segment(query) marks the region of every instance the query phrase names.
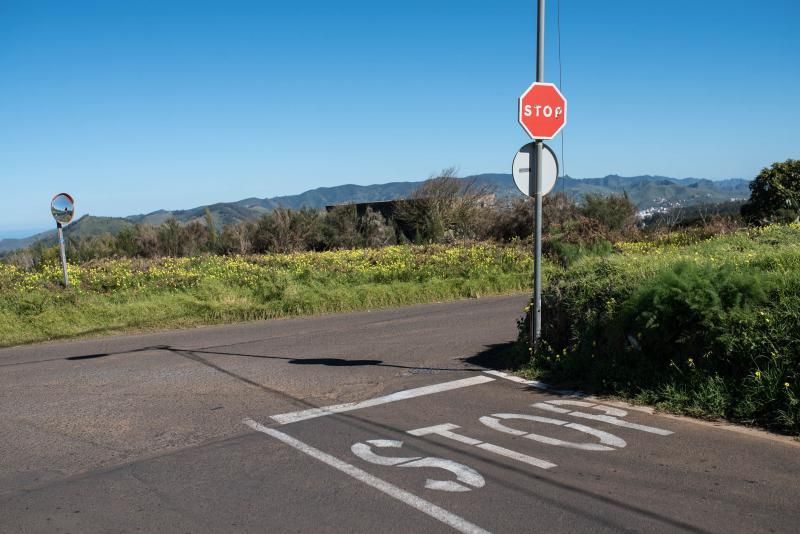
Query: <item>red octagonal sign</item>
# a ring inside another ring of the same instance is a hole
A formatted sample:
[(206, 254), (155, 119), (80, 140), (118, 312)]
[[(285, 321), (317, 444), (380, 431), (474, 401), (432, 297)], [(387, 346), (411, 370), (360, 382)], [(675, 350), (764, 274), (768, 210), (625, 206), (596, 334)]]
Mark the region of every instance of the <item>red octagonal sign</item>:
[(537, 82), (532, 84), (522, 95), (519, 99), (519, 122), (528, 134), (535, 139), (552, 139), (562, 129), (566, 122), (567, 101), (554, 84)]

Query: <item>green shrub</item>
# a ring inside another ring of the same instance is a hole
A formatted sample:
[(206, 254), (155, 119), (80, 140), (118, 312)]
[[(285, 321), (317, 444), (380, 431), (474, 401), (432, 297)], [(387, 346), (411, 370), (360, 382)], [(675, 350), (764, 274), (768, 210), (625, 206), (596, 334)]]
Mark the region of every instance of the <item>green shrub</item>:
[(636, 214), (636, 205), (628, 198), (627, 194), (605, 196), (597, 194), (586, 194), (583, 200), (582, 212), (586, 217), (596, 220), (609, 230), (622, 231), (625, 227), (633, 224)]
[[(588, 388), (641, 399), (671, 410), (764, 425), (790, 432), (800, 433), (800, 261), (800, 225), (766, 227), (685, 245), (655, 243), (619, 245), (622, 253), (609, 256), (584, 256), (562, 271), (554, 272), (543, 294), (543, 344), (531, 362), (533, 372), (548, 379), (580, 384)], [(527, 344), (527, 322), (520, 325), (520, 348)]]
[(579, 259), (586, 256), (605, 256), (613, 253), (613, 246), (609, 241), (602, 239), (595, 242), (581, 242), (573, 243), (558, 239), (554, 239), (548, 241), (542, 250), (555, 261), (561, 265), (566, 267), (574, 263)]

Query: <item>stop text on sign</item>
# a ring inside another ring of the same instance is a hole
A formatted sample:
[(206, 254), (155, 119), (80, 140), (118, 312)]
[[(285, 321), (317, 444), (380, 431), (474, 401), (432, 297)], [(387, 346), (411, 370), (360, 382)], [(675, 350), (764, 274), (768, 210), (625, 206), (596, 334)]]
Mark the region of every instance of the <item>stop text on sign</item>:
[(556, 86), (549, 83), (537, 83), (532, 84), (522, 95), (519, 99), (519, 122), (528, 135), (535, 139), (552, 139), (563, 128), (566, 123), (567, 102)]
[(547, 105), (534, 105), (528, 104), (524, 106), (523, 112), (523, 116), (527, 117), (531, 117), (533, 116), (538, 117), (542, 116), (548, 118), (552, 116), (559, 117), (563, 112), (563, 108), (559, 106), (554, 107)]

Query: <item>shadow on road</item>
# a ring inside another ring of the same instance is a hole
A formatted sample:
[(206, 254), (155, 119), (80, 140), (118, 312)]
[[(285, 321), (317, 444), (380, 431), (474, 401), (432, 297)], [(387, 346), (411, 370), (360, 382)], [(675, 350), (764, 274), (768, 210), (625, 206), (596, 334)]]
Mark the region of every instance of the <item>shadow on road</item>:
[[(101, 353), (82, 355), (63, 358), (65, 360), (72, 361), (76, 361), (102, 358), (112, 356), (119, 354), (135, 353), (156, 350), (168, 350), (169, 346), (161, 345), (159, 346), (152, 346), (118, 352), (105, 353)], [(41, 361), (33, 362), (34, 363), (41, 363)], [(43, 360), (46, 361), (54, 361), (52, 360)]]
[(383, 364), (382, 360), (350, 360), (335, 358), (310, 358), (308, 359), (292, 359), (287, 362), (291, 364), (304, 365), (345, 366), (369, 366), (374, 365), (379, 366)]
[[(26, 364), (35, 364), (58, 360), (79, 361), (97, 359), (114, 356), (152, 351), (164, 351), (179, 354), (202, 354), (222, 356), (230, 356), (261, 359), (282, 360), (295, 365), (318, 365), (334, 367), (369, 366), (389, 367), (414, 371), (427, 371), (479, 372), (483, 369), (456, 367), (422, 367), (418, 366), (386, 363), (378, 359), (360, 359), (328, 358), (305, 358), (274, 356), (212, 350), (219, 347), (214, 347), (191, 349), (183, 349), (166, 345), (155, 345), (136, 349), (113, 352), (90, 354), (30, 362)], [(21, 365), (19, 362), (11, 365)]]
[(490, 369), (505, 369), (510, 368), (508, 360), (508, 354), (513, 346), (514, 342), (507, 342), (507, 343), (487, 345), (485, 350), (467, 358), (461, 360), (467, 363)]

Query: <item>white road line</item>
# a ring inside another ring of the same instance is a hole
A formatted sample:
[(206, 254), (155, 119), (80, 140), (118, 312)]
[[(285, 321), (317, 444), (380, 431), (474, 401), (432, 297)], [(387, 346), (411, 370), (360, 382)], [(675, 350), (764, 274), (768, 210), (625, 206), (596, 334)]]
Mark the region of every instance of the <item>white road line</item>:
[(280, 431), (266, 427), (250, 419), (246, 419), (242, 421), (252, 429), (275, 438), (284, 443), (388, 495), (465, 534), (489, 534), (487, 531), (440, 507), (368, 473), (356, 467), (306, 444)]
[(384, 404), (466, 387), (493, 381), (495, 379), (482, 375), (469, 378), (401, 391), (392, 394), (363, 401), (310, 409), (271, 416), (271, 419), (281, 424), (287, 424), (319, 417), (371, 407)]
[(585, 397), (586, 395), (577, 391), (567, 390), (558, 390), (543, 382), (536, 380), (528, 380), (501, 371), (491, 370), (486, 370), (484, 373), (528, 386), (558, 394), (575, 396), (580, 397)]

